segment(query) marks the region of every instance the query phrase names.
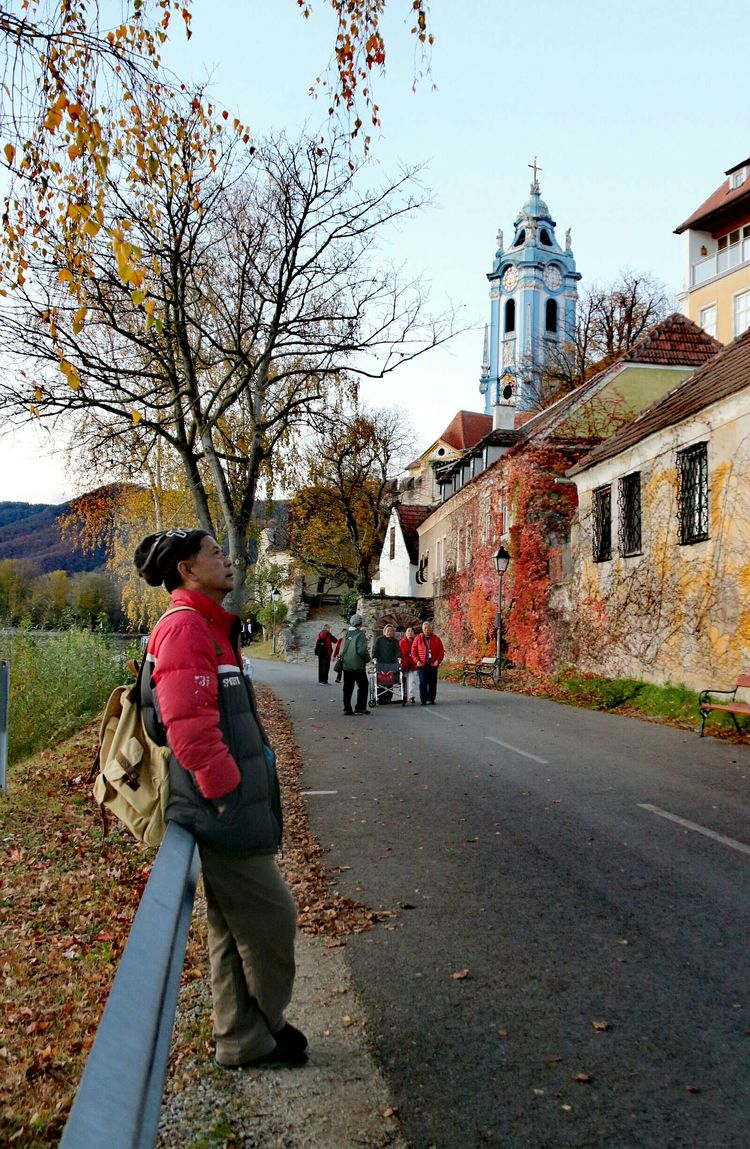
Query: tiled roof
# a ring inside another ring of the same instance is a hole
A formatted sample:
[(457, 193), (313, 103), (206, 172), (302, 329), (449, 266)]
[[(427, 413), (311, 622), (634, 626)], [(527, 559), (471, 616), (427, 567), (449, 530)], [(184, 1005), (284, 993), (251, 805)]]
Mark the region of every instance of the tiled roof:
[[(734, 208), (742, 199), (747, 199), (750, 213), (750, 177), (734, 190), (730, 186), (730, 179), (726, 179), (714, 193), (680, 225), (675, 230), (675, 234), (680, 234), (686, 230), (693, 229), (710, 230), (710, 225), (714, 217), (720, 213), (725, 208)], [(702, 229), (698, 225), (705, 225)]]
[(647, 408), (612, 436), (595, 447), (568, 472), (572, 475), (583, 471), (630, 448), (650, 435), (687, 419), (715, 402), (750, 386), (750, 329), (731, 344), (725, 347), (704, 366), (681, 383), (664, 397)]
[(417, 532), (418, 526), (427, 519), (434, 509), (433, 507), (421, 505), (411, 505), (397, 504), (395, 508), (399, 521), (411, 563), (417, 564), (419, 555), (419, 540)]
[(492, 428), (492, 416), (468, 411), (460, 410), (440, 437), (444, 441), (457, 450), (466, 450), (476, 445)]
[(623, 356), (623, 362), (671, 366), (701, 366), (714, 356), (723, 346), (683, 314), (673, 313), (653, 328)]
[(631, 363), (668, 367), (700, 367), (712, 359), (722, 349), (722, 344), (710, 336), (688, 318), (678, 313), (674, 313), (651, 329), (618, 360), (593, 376), (583, 384), (537, 414), (520, 428), (524, 441), (543, 433), (547, 429), (560, 424), (567, 414), (579, 406), (589, 395), (593, 395), (612, 372)]

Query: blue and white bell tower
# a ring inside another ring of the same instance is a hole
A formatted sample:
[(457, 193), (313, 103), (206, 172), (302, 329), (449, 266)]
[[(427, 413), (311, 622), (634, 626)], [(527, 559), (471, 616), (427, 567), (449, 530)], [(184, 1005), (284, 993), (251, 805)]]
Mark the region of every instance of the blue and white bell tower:
[(504, 250), (503, 233), (498, 231), (496, 256), (490, 274), (491, 323), (486, 330), (480, 389), (485, 398), (485, 413), (495, 415), (495, 425), (512, 426), (515, 413), (537, 409), (541, 398), (541, 383), (545, 365), (558, 356), (563, 345), (575, 337), (577, 285), (582, 276), (577, 272), (571, 245), (570, 228), (566, 233), (564, 250), (558, 243), (555, 233), (556, 225), (541, 195), (537, 176), (540, 169), (535, 160), (529, 198), (515, 220), (511, 244)]

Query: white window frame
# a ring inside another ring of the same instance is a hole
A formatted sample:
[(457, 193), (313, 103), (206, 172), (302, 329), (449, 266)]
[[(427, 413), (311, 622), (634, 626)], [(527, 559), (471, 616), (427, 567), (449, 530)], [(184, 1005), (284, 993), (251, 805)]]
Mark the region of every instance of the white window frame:
[(482, 512), (482, 527), (481, 538), (483, 543), (487, 542), (490, 536), (491, 504), (491, 495), (487, 495), (483, 503)]
[[(699, 313), (699, 326), (708, 334), (717, 339), (718, 308), (716, 302), (712, 302), (700, 308)], [(705, 321), (706, 312), (713, 312), (713, 321), (712, 328), (708, 326)]]
[(747, 169), (743, 167), (732, 173), (730, 177), (730, 190), (735, 190), (742, 186), (746, 179), (747, 175)]
[[(750, 288), (733, 294), (733, 334), (735, 339), (750, 328)], [(738, 304), (740, 300), (744, 301), (743, 309), (745, 313), (746, 324), (740, 328), (738, 324)]]
[(472, 523), (467, 523), (465, 531), (465, 565), (468, 569), (471, 563), (472, 547)]

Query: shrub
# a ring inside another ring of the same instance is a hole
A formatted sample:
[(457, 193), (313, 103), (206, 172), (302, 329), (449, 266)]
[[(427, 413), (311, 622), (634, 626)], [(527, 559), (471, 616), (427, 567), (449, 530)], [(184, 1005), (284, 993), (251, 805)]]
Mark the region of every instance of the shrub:
[(71, 731), (102, 709), (111, 690), (124, 679), (124, 658), (118, 647), (102, 635), (83, 630), (72, 630), (53, 636), (42, 636), (24, 632), (2, 637), (0, 655), (10, 661), (9, 763), (13, 763), (27, 757), (53, 739)]

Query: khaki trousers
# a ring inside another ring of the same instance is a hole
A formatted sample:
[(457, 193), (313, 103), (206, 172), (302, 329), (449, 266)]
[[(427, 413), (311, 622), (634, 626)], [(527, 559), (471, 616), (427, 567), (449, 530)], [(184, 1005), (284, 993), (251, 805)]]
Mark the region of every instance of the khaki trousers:
[(272, 1051), (275, 1045), (273, 1035), (285, 1025), (284, 1012), (291, 998), (295, 974), (294, 943), (296, 928), (296, 909), (293, 898), (280, 873), (275, 856), (236, 858), (201, 844), (200, 852), (207, 903), (209, 957), (215, 1020), (216, 1059), (219, 1064), (232, 1065), (262, 1056)]

